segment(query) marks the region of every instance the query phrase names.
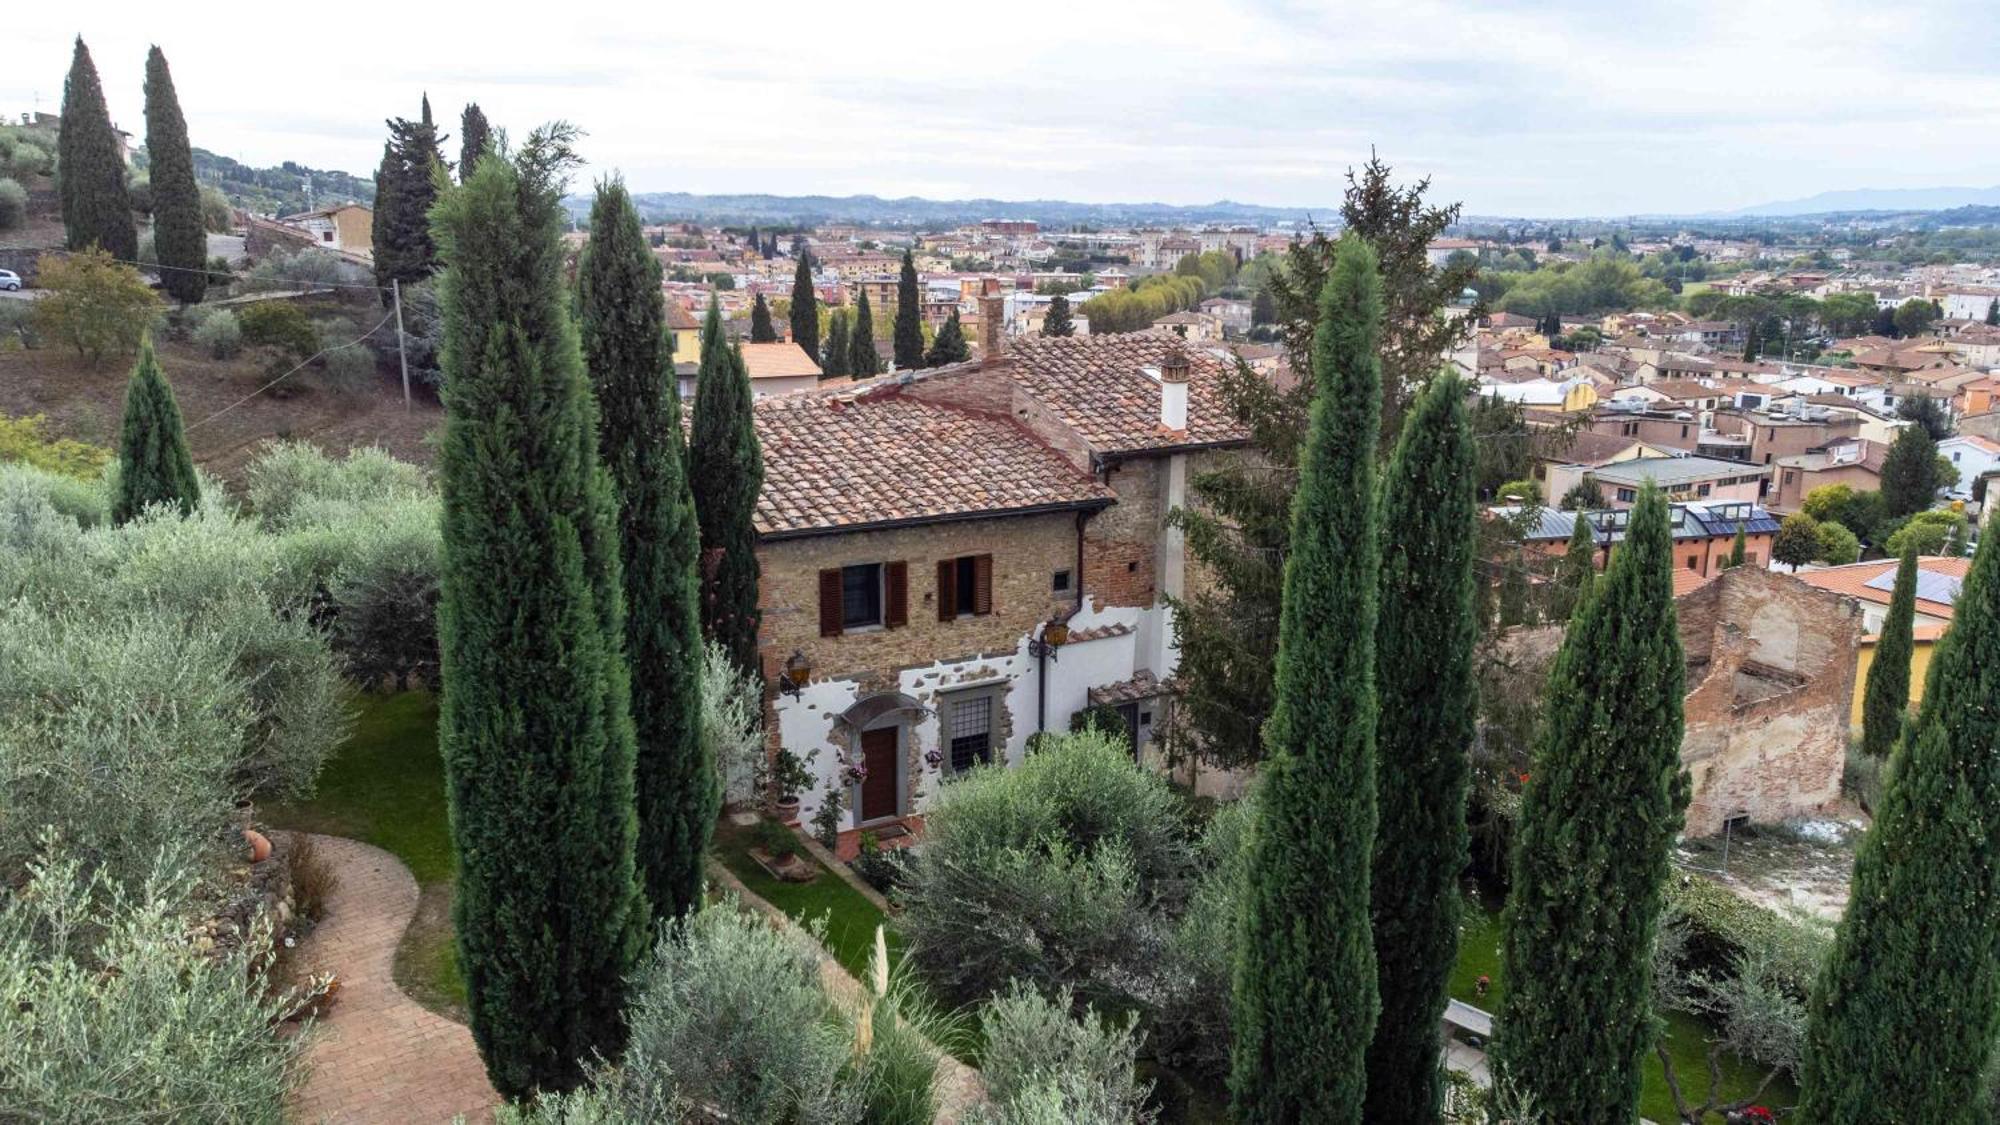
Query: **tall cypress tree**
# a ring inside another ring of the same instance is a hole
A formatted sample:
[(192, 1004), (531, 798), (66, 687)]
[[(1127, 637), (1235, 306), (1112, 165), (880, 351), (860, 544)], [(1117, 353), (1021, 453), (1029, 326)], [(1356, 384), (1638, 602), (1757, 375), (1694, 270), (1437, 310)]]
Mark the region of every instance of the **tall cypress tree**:
[[(442, 141), (435, 127), (426, 95), (419, 121), (396, 118), (386, 122), (390, 134), (377, 176), (377, 197), (372, 228), (373, 265), (377, 284), (387, 290), (393, 281), (412, 283), (430, 277), (439, 263), (430, 217), (432, 207), (437, 201), (443, 162)], [(393, 297), (386, 291), (381, 295), (385, 306)]]
[(636, 748), (637, 862), (655, 917), (666, 921), (699, 906), (703, 859), (721, 797), (714, 763), (700, 731), (701, 642), (697, 569), (699, 534), (686, 475), (679, 405), (665, 322), (659, 260), (651, 253), (625, 184), (615, 180), (599, 186), (591, 217), (591, 235), (579, 266), (579, 315), (584, 354), (597, 396), (599, 452), (617, 487), (626, 614), (625, 655), (631, 674), (631, 706)]
[(770, 310), (763, 295), (759, 293), (755, 298), (752, 311), (751, 324), (751, 342), (759, 343), (776, 342), (777, 338)]
[(810, 253), (800, 246), (797, 251), (798, 256), (789, 314), (793, 340), (799, 344), (816, 363), (821, 363), (818, 300), (813, 281)]
[(921, 298), (912, 253), (907, 248), (904, 254), (899, 278), (897, 306), (893, 328), (894, 364), (899, 371), (925, 367), (925, 349), (922, 336), (921, 319)]
[(1073, 335), (1075, 330), (1071, 306), (1067, 296), (1059, 293), (1052, 297), (1044, 318), (1041, 334), (1046, 337), (1067, 337)]
[(150, 336), (142, 339), (138, 359), (128, 385), (121, 425), (119, 469), (111, 516), (120, 525), (138, 517), (151, 503), (175, 504), (183, 515), (192, 512), (199, 501), (199, 485), (185, 435), (182, 416), (170, 386), (158, 364)]
[(1567, 624), (1596, 575), (1595, 560), (1596, 547), (1593, 529), (1586, 512), (1577, 510), (1574, 514), (1573, 531), (1551, 587), (1549, 602), (1549, 619)]
[(966, 361), (970, 355), (957, 309), (953, 309), (946, 323), (939, 331), (931, 347), (925, 355), (926, 366), (935, 367)]
[(1880, 630), (1864, 693), (1862, 750), (1872, 757), (1887, 757), (1902, 732), (1908, 713), (1916, 587), (1918, 564), (1915, 546), (1907, 546), (1901, 558), (1888, 611)]
[(468, 103), (462, 112), (461, 127), (461, 156), (459, 164), (459, 173), (461, 181), (469, 178), (475, 171), (480, 156), (486, 152), (491, 142), (489, 122), (477, 103)]
[(126, 182), (126, 167), (121, 143), (111, 121), (99, 77), (86, 45), (79, 36), (75, 39), (72, 64), (65, 81), (61, 127), (58, 138), (58, 187), (67, 248), (75, 251), (97, 246), (121, 261), (136, 261), (138, 239)]
[(1937, 450), (1935, 441), (1923, 424), (1910, 424), (1903, 427), (1885, 455), (1880, 475), (1881, 492), (1886, 515), (1893, 519), (1928, 509), (1934, 502), (1938, 485)]
[(724, 648), (744, 673), (761, 677), (756, 639), (761, 615), (758, 603), (760, 570), (755, 553), (754, 515), (763, 479), (763, 463), (752, 411), (752, 393), (741, 355), (724, 337), (719, 310), (713, 299), (703, 328), (703, 350), (696, 386), (692, 441), (689, 453), (690, 481), (700, 530), (703, 632)]
[(148, 54), (144, 92), (155, 251), (161, 268), (162, 285), (168, 294), (184, 304), (200, 302), (207, 286), (206, 231), (186, 126), (166, 60), (157, 45)]
[(1727, 568), (1736, 568), (1745, 564), (1747, 557), (1747, 528), (1743, 522), (1739, 521), (1735, 533), (1729, 555), (1725, 564)]
[(849, 374), (849, 344), (848, 317), (843, 310), (835, 309), (830, 312), (825, 360), (822, 372), (823, 377), (845, 376)]
[(1475, 717), (1472, 653), (1478, 634), (1474, 590), (1476, 523), (1474, 453), (1462, 382), (1444, 373), (1419, 394), (1386, 471), (1379, 518), (1398, 530), (1384, 539), (1376, 644), (1377, 827), (1373, 853), (1372, 920), (1381, 1011), (1368, 1053), (1368, 1086), (1363, 1120), (1388, 1124), (1437, 1122), (1442, 1104), (1440, 1021), (1457, 949), (1459, 877), (1470, 859), (1464, 811)]
[(881, 373), (881, 359), (875, 345), (872, 315), (867, 293), (864, 289), (859, 295), (855, 311), (850, 324), (848, 372), (857, 377), (866, 377)]
[(1690, 784), (1680, 762), (1684, 667), (1672, 596), (1672, 544), (1666, 500), (1648, 484), (1632, 510), (1626, 537), (1572, 619), (1545, 688), (1545, 716), (1524, 795), (1506, 915), (1502, 965), (1507, 991), (1495, 1035), (1496, 1068), (1552, 1122), (1628, 1122), (1636, 1118), (1641, 1059), (1651, 1040), (1651, 959), (1672, 842), (1681, 827)]
[(1865, 1122), (1947, 1124), (1986, 1121), (1982, 1076), (1991, 1056), (2000, 1004), (2000, 883), (2000, 724), (1992, 703), (2000, 694), (2000, 550), (1989, 535), (1983, 539), (1956, 602), (1954, 622), (1935, 650), (1918, 719), (1895, 750), (1883, 804), (1858, 851), (1847, 911), (1809, 1005), (1799, 1120), (1841, 1125)]
[(1374, 480), (1380, 397), (1379, 337), (1383, 305), (1374, 253), (1359, 239), (1344, 239), (1323, 293), (1313, 355), (1317, 388), (1293, 512), (1292, 552), (1285, 569), (1275, 710), (1270, 722), (1258, 821), (1252, 830), (1242, 886), (1233, 996), (1232, 1103), (1242, 1122), (1359, 1122), (1368, 1081), (1365, 1060), (1378, 1010), (1376, 966), (1370, 928), (1370, 860), (1376, 828), (1375, 730), (1376, 588), (1380, 580)]
[(558, 126), (535, 131), (514, 160), (490, 159), (438, 203), (435, 232), (449, 267), (439, 280), (446, 421), (438, 460), (443, 508), (440, 737), (458, 868), (454, 920), (473, 1033), (495, 1087), (509, 1098), (576, 1085), (596, 1056), (614, 1057), (622, 1045), (624, 981), (646, 944), (648, 912), (634, 864), (637, 824), (616, 493), (598, 458), (596, 414), (562, 275), (563, 186), (574, 131)]

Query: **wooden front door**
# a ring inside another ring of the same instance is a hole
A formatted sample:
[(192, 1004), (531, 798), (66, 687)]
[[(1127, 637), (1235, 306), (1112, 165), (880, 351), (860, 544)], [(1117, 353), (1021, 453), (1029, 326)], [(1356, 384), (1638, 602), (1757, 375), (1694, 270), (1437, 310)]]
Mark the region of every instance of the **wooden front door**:
[(894, 726), (865, 731), (861, 738), (863, 762), (867, 771), (861, 787), (857, 820), (862, 822), (899, 815), (897, 804), (898, 780), (897, 776), (898, 732)]

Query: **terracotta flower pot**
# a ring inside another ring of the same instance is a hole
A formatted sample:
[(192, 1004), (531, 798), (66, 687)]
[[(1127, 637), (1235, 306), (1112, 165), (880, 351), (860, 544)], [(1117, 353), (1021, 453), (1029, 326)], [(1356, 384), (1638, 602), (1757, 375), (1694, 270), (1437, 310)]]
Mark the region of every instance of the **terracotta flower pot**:
[(262, 862), (271, 856), (273, 849), (271, 841), (259, 831), (246, 828), (243, 832), (243, 836), (250, 849), (250, 860), (253, 864)]
[(780, 822), (789, 825), (795, 825), (799, 823), (799, 818), (801, 803), (797, 796), (778, 800), (775, 805), (775, 813)]

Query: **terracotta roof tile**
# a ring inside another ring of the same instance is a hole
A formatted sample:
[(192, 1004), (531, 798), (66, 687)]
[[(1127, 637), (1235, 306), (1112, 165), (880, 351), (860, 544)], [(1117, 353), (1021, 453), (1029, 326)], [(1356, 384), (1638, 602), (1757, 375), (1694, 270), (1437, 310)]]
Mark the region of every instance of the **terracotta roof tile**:
[[(1229, 413), (1220, 391), (1221, 364), (1201, 349), (1188, 347), (1170, 332), (1140, 332), (1055, 338), (1028, 335), (1010, 342), (1016, 382), (1098, 452), (1125, 452), (1247, 440), (1247, 430)], [(1173, 349), (1181, 349), (1191, 364), (1187, 431), (1166, 433), (1160, 427), (1160, 384), (1143, 369), (1156, 368)]]
[[(1868, 586), (1869, 582), (1894, 571), (1899, 565), (1898, 559), (1883, 559), (1847, 565), (1800, 571), (1796, 576), (1810, 585), (1839, 594), (1885, 605), (1891, 601), (1892, 590)], [(1972, 559), (1963, 557), (1926, 556), (1919, 559), (1918, 566), (1923, 571), (1963, 580), (1968, 572)], [(1918, 597), (1916, 607), (1919, 611), (1934, 617), (1949, 619), (1953, 616), (1953, 605)]]

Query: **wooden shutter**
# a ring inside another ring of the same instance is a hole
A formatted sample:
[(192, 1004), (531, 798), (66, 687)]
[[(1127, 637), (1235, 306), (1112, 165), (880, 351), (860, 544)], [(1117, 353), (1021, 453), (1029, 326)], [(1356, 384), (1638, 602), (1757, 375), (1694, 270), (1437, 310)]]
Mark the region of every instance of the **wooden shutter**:
[(839, 567), (819, 570), (819, 601), (820, 635), (824, 637), (840, 636), (842, 632), (844, 620), (842, 571)]
[(892, 561), (884, 564), (885, 605), (884, 610), (884, 624), (886, 628), (897, 628), (905, 626), (908, 620), (908, 586), (907, 563), (903, 561)]
[(952, 558), (938, 561), (936, 566), (937, 576), (937, 604), (938, 620), (946, 622), (954, 620), (958, 611), (956, 603), (956, 569), (957, 561)]
[(973, 612), (978, 615), (986, 615), (992, 613), (992, 557), (989, 553), (973, 556), (974, 574), (974, 601)]

